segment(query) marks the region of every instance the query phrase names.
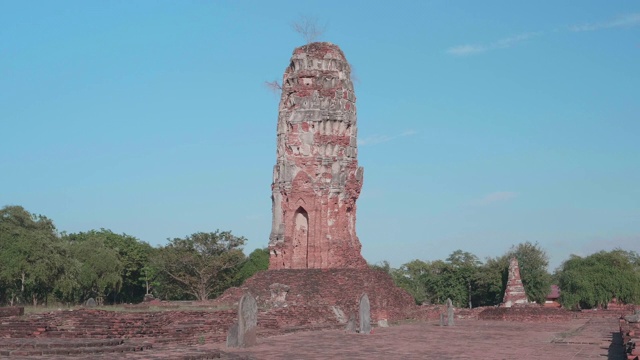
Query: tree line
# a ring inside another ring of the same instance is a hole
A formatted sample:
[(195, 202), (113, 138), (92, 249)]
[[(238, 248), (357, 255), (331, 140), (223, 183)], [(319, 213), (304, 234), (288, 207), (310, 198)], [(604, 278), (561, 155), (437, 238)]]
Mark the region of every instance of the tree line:
[(5, 206), (0, 211), (0, 304), (31, 304), (35, 306), (48, 303), (80, 304), (92, 297), (100, 303), (108, 304), (141, 302), (146, 294), (152, 294), (162, 299), (181, 300), (204, 300), (217, 296), (228, 287), (238, 285), (256, 272), (268, 268), (268, 250), (258, 248), (246, 257), (242, 250), (246, 240), (227, 231), (200, 232), (181, 238), (168, 239), (167, 245), (156, 247), (127, 234), (118, 234), (106, 229), (93, 230), (75, 233), (58, 232), (52, 220), (42, 215), (33, 214), (19, 206)]
[(573, 255), (552, 273), (548, 272), (548, 254), (536, 243), (525, 242), (514, 246), (501, 256), (487, 258), (483, 263), (476, 255), (457, 249), (444, 260), (426, 261), (414, 260), (404, 264), (398, 268), (392, 268), (387, 261), (371, 266), (390, 274), (396, 284), (409, 292), (418, 304), (443, 304), (449, 297), (456, 307), (498, 306), (502, 301), (507, 282), (509, 262), (512, 257), (516, 257), (519, 263), (521, 279), (529, 300), (543, 305), (553, 283), (561, 288), (560, 303), (566, 309), (577, 309), (603, 308), (613, 300), (628, 304), (640, 304), (640, 256), (635, 252), (618, 249), (611, 251), (601, 251), (585, 257)]
[[(246, 239), (229, 231), (199, 232), (180, 238), (168, 239), (167, 245), (155, 247), (130, 235), (118, 234), (106, 229), (74, 233), (58, 232), (52, 220), (42, 215), (33, 214), (19, 206), (6, 206), (0, 210), (0, 304), (80, 304), (91, 297), (105, 304), (141, 302), (147, 293), (166, 300), (204, 300), (216, 297), (229, 287), (239, 285), (258, 271), (268, 269), (269, 256), (268, 249), (257, 249), (247, 256), (242, 252)], [(539, 245), (526, 242), (514, 246), (501, 256), (488, 258), (483, 261), (473, 254), (457, 249), (445, 259), (430, 261), (414, 260), (394, 269), (388, 262), (370, 266), (389, 273), (397, 285), (408, 291), (418, 304), (443, 304), (449, 297), (457, 307), (497, 306), (502, 300), (507, 280), (509, 260), (515, 256), (519, 261), (521, 276), (529, 300), (543, 304), (553, 282), (561, 288), (560, 302), (567, 309), (582, 309), (602, 307), (614, 299), (627, 304), (640, 302), (640, 257), (636, 252), (620, 250), (603, 251), (584, 257), (573, 255), (552, 273), (548, 272), (548, 254)]]

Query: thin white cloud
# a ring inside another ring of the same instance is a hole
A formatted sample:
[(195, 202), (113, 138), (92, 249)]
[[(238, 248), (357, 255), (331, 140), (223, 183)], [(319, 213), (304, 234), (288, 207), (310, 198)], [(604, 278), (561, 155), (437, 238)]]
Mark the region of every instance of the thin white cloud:
[(528, 32), (526, 33), (520, 34), (504, 38), (488, 44), (468, 44), (452, 47), (446, 50), (446, 53), (456, 56), (466, 56), (478, 54), (492, 50), (510, 48), (520, 43), (540, 35), (543, 33), (541, 32)]
[(457, 46), (449, 48), (446, 52), (453, 55), (460, 56), (465, 56), (480, 53), (487, 51), (487, 47), (482, 45), (460, 45), (462, 46)]
[(374, 135), (366, 138), (358, 139), (358, 146), (363, 146), (374, 145), (391, 141), (400, 138), (415, 135), (417, 132), (413, 130), (408, 130), (396, 135)]
[(506, 48), (511, 47), (519, 43), (527, 40), (533, 38), (542, 34), (542, 32), (529, 32), (505, 38), (491, 44), (491, 48)]
[(640, 13), (632, 13), (630, 14), (626, 14), (605, 22), (569, 26), (569, 30), (575, 32), (594, 31), (604, 29), (616, 28), (623, 27), (631, 27), (640, 25)]
[[(460, 57), (481, 54), (492, 50), (510, 48), (518, 44), (543, 34), (545, 32), (529, 32), (508, 37), (486, 44), (468, 44), (460, 45), (448, 48), (445, 52), (451, 55)], [(578, 25), (572, 25), (565, 28), (572, 32), (578, 32), (595, 31), (605, 29), (628, 27), (640, 26), (640, 13), (632, 13), (622, 15), (608, 21)], [(556, 33), (560, 30), (556, 28), (549, 32)]]
[(473, 202), (474, 205), (484, 206), (499, 202), (504, 202), (513, 199), (519, 195), (515, 192), (505, 191), (501, 191), (499, 192), (495, 192), (488, 194), (481, 198)]
[(409, 136), (417, 134), (417, 132), (413, 130), (408, 130), (404, 132), (399, 135), (399, 137), (402, 137)]

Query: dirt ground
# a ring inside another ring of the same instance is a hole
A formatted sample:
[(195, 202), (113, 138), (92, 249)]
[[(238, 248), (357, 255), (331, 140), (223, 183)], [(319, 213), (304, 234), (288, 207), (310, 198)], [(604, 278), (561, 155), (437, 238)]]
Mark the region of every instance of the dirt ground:
[(337, 330), (296, 333), (260, 339), (257, 346), (247, 349), (237, 350), (220, 347), (223, 351), (258, 359), (459, 359), (602, 359), (615, 360), (624, 358), (619, 333), (618, 320), (614, 318), (606, 319), (581, 319), (563, 323), (526, 323), (493, 321), (459, 320), (453, 327), (441, 327), (434, 323), (415, 323), (375, 329), (371, 335), (350, 334)]
[(194, 346), (175, 343), (155, 343), (149, 350), (119, 353), (100, 353), (70, 356), (12, 356), (8, 359), (46, 359), (50, 360), (77, 359), (212, 359), (219, 358), (223, 360), (310, 359), (436, 359), (441, 360), (456, 359), (592, 359), (623, 360), (624, 356), (617, 317), (608, 318), (578, 319), (560, 323), (529, 323), (502, 321), (457, 320), (454, 327), (440, 327), (436, 322), (418, 322), (374, 329), (371, 335), (348, 334), (341, 330), (305, 331), (276, 336), (258, 338), (258, 345), (247, 349), (228, 349), (223, 343), (206, 343)]

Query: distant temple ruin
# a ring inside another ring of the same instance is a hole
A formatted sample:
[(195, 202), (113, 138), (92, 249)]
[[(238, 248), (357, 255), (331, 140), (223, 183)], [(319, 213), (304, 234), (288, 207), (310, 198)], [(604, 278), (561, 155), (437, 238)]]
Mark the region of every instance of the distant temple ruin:
[(509, 307), (527, 304), (528, 300), (520, 275), (519, 265), (516, 257), (512, 257), (510, 261), (508, 272), (508, 279), (501, 307)]
[(356, 99), (350, 75), (350, 67), (340, 47), (321, 41), (296, 48), (284, 73), (277, 128), (277, 160), (273, 172), (272, 195), (272, 210), (273, 218), (269, 244), (270, 256), (269, 269), (356, 268), (366, 268), (366, 262), (360, 254), (361, 245), (356, 234), (356, 201), (359, 196), (363, 179), (363, 168), (358, 166), (357, 149)]

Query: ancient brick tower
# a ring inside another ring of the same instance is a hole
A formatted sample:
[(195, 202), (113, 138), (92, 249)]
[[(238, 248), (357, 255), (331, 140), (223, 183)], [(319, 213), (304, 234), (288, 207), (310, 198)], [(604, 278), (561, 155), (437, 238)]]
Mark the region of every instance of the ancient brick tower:
[(528, 303), (528, 301), (523, 284), (521, 280), (519, 265), (516, 257), (512, 257), (510, 261), (508, 272), (508, 280), (503, 299), (501, 306), (504, 307), (511, 307), (515, 305), (523, 305)]
[(269, 245), (270, 253), (270, 269), (345, 268), (363, 268), (367, 265), (360, 253), (361, 245), (356, 234), (356, 201), (359, 196), (363, 179), (363, 168), (358, 167), (357, 148), (356, 99), (350, 75), (350, 67), (339, 47), (330, 43), (312, 43), (295, 49), (283, 78), (277, 129), (277, 161), (274, 167), (272, 189), (272, 207), (273, 219)]
[(344, 325), (346, 318), (340, 314), (358, 314), (360, 297), (366, 293), (370, 301), (372, 321), (407, 319), (417, 310), (414, 300), (409, 293), (395, 285), (390, 275), (385, 272), (369, 268), (360, 253), (361, 246), (356, 234), (356, 203), (362, 186), (363, 170), (358, 166), (357, 157), (355, 96), (350, 78), (350, 68), (341, 50), (331, 43), (313, 43), (295, 49), (289, 65), (284, 74), (277, 129), (277, 161), (273, 172), (272, 197), (273, 222), (269, 245), (270, 253), (269, 270), (256, 273), (239, 287), (229, 288), (215, 301), (219, 304), (234, 305), (247, 292), (255, 295), (261, 309), (273, 309), (278, 311), (278, 323), (288, 326), (297, 326), (301, 323)]

